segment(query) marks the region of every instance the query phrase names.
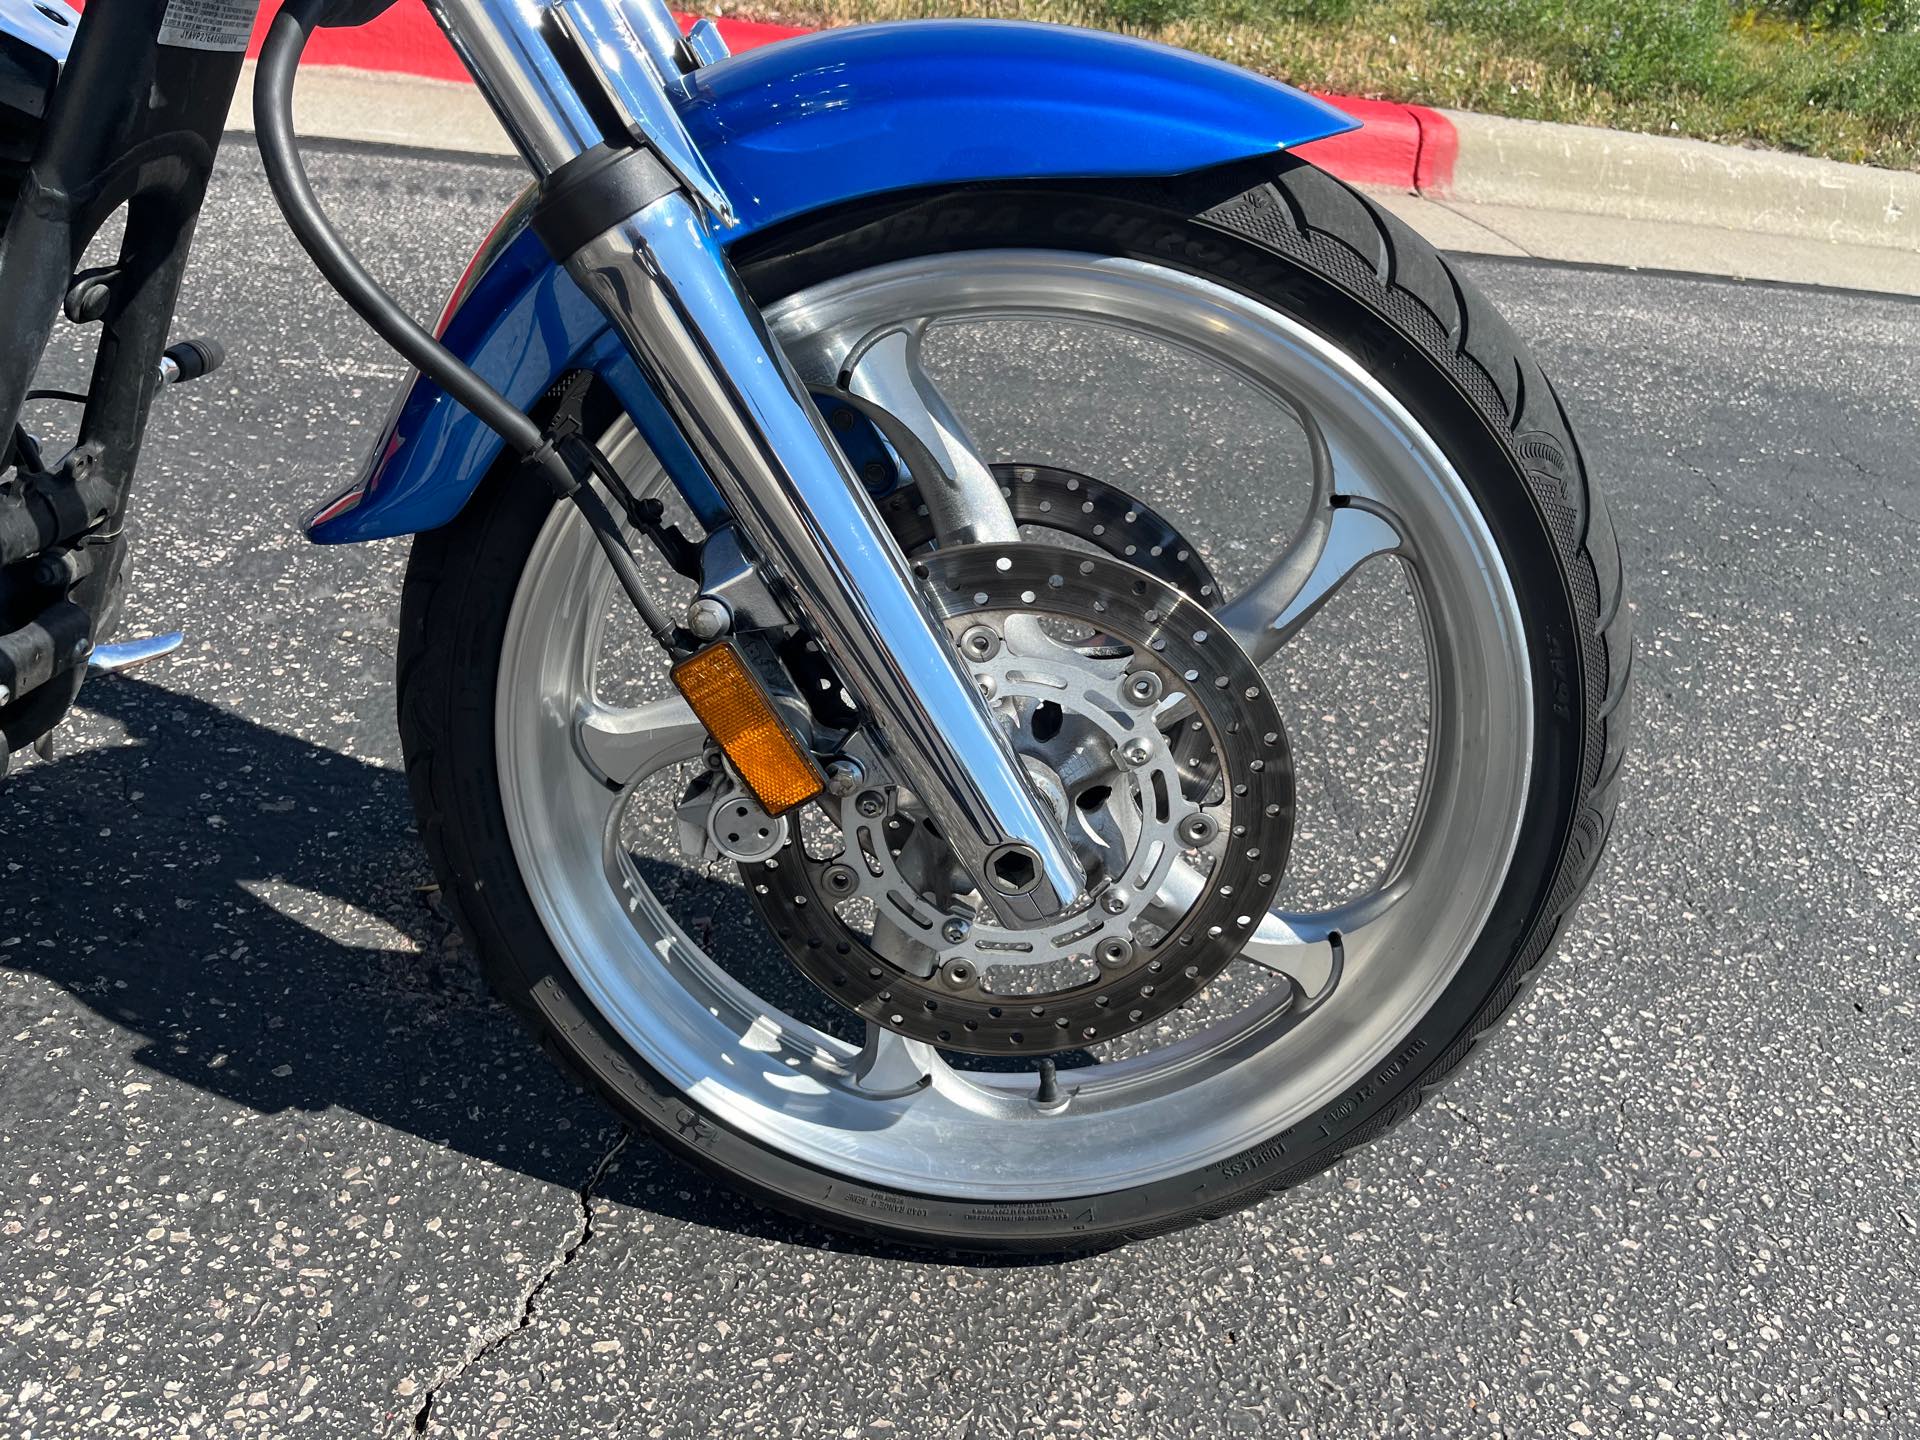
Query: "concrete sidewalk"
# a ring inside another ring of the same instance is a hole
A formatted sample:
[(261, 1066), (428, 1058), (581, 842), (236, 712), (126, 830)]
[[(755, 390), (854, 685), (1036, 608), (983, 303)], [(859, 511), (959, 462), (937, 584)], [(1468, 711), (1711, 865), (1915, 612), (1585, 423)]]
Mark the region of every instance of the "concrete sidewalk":
[(1476, 202), (1417, 194), (1401, 189), (1362, 185), (1363, 189), (1443, 251), (1532, 257), (1546, 260), (1810, 285), (1907, 296), (1920, 296), (1920, 254), (1905, 249), (1709, 223), (1695, 223), (1544, 206)]
[[(1686, 140), (1367, 102), (1348, 102), (1379, 138), (1367, 146), (1345, 136), (1303, 147), (1300, 153), (1369, 191), (1441, 249), (1920, 295), (1920, 175)], [(511, 147), (472, 85), (419, 75), (318, 65), (303, 72), (296, 97), (296, 120), (302, 135), (492, 156), (512, 156)], [(230, 125), (250, 131), (250, 77), (239, 90)], [(1444, 149), (1420, 141), (1444, 135)]]
[(1901, 294), (1920, 294), (1920, 175), (1775, 152), (1672, 138), (1442, 111), (1453, 132), (1452, 173), (1435, 183), (1373, 192), (1441, 248), (1825, 285)]

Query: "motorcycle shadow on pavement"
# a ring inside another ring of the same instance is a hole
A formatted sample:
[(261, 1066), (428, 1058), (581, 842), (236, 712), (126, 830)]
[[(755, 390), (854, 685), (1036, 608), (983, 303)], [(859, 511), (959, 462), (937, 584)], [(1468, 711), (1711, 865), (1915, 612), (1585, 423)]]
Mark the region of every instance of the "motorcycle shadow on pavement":
[[(75, 1039), (102, 1048), (121, 1042), (132, 1062), (169, 1080), (142, 1104), (152, 1124), (177, 1131), (185, 1144), (232, 1150), (239, 1164), (264, 1138), (224, 1119), (206, 1096), (291, 1120), (269, 1144), (334, 1152), (315, 1163), (314, 1184), (325, 1187), (347, 1163), (340, 1151), (382, 1152), (382, 1136), (349, 1120), (307, 1125), (299, 1116), (344, 1111), (479, 1161), (578, 1190), (619, 1138), (620, 1123), (558, 1071), (513, 1017), (487, 994), (464, 944), (437, 904), (401, 772), (251, 723), (241, 716), (130, 676), (92, 680), (81, 707), (124, 727), (127, 741), (24, 766), (0, 789), (0, 856), (19, 865), (0, 890), (0, 966), (43, 975), (124, 1033)], [(821, 1248), (934, 1259), (927, 1254), (876, 1247), (762, 1209), (648, 1142), (628, 1143), (597, 1191), (607, 1199), (698, 1225)]]

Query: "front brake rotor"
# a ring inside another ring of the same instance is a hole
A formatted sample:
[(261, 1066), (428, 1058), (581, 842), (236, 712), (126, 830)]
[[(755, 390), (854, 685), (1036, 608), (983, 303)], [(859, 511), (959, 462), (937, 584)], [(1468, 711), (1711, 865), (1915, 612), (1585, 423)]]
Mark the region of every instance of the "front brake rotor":
[[(978, 666), (1041, 792), (1071, 824), (1077, 791), (1043, 763), (1040, 715), (1050, 736), (1071, 725), (1112, 768), (1105, 825), (1087, 825), (1096, 890), (1081, 909), (1022, 930), (1005, 930), (978, 908), (957, 912), (905, 846), (917, 827), (868, 793), (827, 807), (846, 839), (838, 854), (815, 858), (797, 836), (766, 861), (742, 868), (748, 892), (798, 968), (837, 1002), (877, 1025), (949, 1049), (983, 1054), (1040, 1055), (1113, 1038), (1158, 1020), (1188, 1002), (1234, 960), (1273, 901), (1292, 840), (1294, 801), (1291, 755), (1278, 713), (1257, 668), (1194, 599), (1164, 580), (1104, 555), (1029, 544), (985, 544), (931, 552), (913, 563), (954, 638), (1004, 617), (1032, 616), (1096, 641), (1093, 651), (1059, 655), (1050, 681), (1047, 659), (999, 656)], [(1172, 913), (1165, 883), (1168, 864), (1198, 867), (1206, 877), (1191, 905)], [(1174, 757), (1174, 739), (1213, 752), (1202, 781)]]
[[(990, 467), (1017, 524), (1061, 533), (1132, 564), (1175, 586), (1209, 609), (1219, 604), (1223, 597), (1208, 564), (1170, 521), (1139, 499), (1107, 482), (1055, 466), (1000, 463)], [(916, 485), (909, 482), (877, 502), (884, 521), (905, 554), (911, 556), (935, 542), (933, 522)]]

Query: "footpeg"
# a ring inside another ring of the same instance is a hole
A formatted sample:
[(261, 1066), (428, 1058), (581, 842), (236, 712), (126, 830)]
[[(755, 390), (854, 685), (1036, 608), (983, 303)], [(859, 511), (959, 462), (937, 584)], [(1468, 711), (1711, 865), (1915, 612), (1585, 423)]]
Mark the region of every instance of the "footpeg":
[(115, 673), (127, 671), (170, 654), (181, 646), (184, 640), (183, 632), (174, 631), (142, 639), (95, 646), (88, 658), (89, 670), (96, 673)]
[(217, 341), (209, 337), (197, 337), (176, 343), (164, 352), (159, 365), (161, 382), (172, 384), (184, 383), (210, 374), (225, 361), (224, 347)]

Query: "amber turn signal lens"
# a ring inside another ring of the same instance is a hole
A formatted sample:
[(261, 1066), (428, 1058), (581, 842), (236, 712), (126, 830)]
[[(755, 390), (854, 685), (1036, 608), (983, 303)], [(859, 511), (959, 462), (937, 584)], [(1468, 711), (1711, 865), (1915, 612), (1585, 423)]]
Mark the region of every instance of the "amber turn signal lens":
[(819, 794), (825, 787), (824, 776), (814, 758), (802, 747), (776, 711), (763, 686), (731, 643), (722, 641), (673, 666), (670, 677), (709, 734), (713, 737), (767, 814), (775, 817)]

